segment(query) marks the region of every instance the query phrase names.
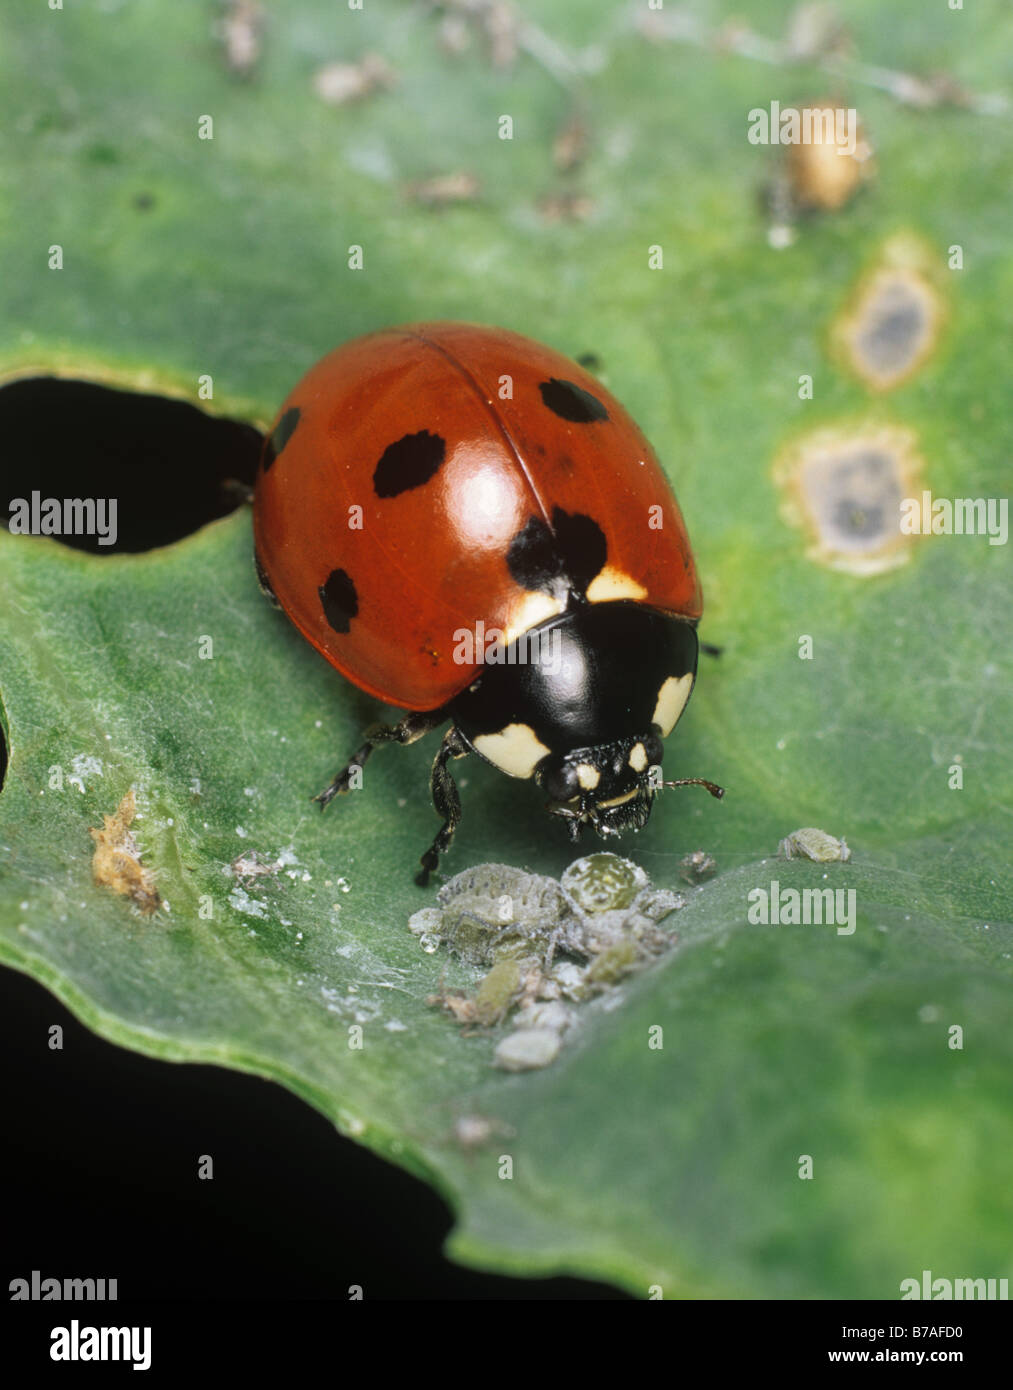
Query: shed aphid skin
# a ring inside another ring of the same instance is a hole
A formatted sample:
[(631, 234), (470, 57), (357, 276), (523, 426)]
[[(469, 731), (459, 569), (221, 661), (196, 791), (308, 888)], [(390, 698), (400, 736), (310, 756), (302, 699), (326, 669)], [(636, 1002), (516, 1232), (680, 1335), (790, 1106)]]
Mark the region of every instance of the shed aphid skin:
[(324, 657), (360, 689), (409, 712), (395, 725), (374, 725), (343, 770), (316, 799), (322, 806), (361, 783), (360, 770), (380, 743), (409, 744), (450, 720), (432, 767), (431, 796), (443, 823), (415, 880), (425, 886), (461, 820), (461, 803), (449, 764), (473, 753), (511, 777), (533, 780), (575, 841), (586, 827), (607, 838), (644, 827), (661, 786), (702, 785), (719, 798), (723, 789), (701, 779), (661, 780), (662, 745), (684, 711), (695, 681), (702, 600), (686, 530), (675, 497), (646, 439), (616, 400), (581, 367), (538, 343), (510, 332), (461, 323), (429, 323), (382, 330), (340, 347), (312, 368), (284, 402), (264, 447), (254, 500), (255, 558), (261, 586)]

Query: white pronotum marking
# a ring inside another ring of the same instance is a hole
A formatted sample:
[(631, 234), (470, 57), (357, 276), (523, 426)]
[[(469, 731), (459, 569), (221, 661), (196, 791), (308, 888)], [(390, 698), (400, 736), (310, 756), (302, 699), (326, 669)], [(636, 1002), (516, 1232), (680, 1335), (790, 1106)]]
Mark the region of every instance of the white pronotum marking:
[(513, 723), (497, 733), (477, 736), (473, 741), (473, 746), (483, 757), (509, 775), (520, 778), (530, 778), (538, 762), (551, 751), (537, 737), (531, 727), (525, 724)]
[(667, 737), (677, 722), (687, 702), (693, 683), (693, 673), (687, 673), (680, 677), (669, 676), (662, 685), (660, 689), (652, 721), (659, 726), (663, 737)]

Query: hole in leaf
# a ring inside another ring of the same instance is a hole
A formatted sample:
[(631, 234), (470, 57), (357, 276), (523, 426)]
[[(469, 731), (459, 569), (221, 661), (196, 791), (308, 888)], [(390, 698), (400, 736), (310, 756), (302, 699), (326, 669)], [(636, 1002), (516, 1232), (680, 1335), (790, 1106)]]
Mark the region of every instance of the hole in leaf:
[[(32, 377), (0, 387), (0, 429), (5, 461), (0, 516), (8, 527), (15, 516), (28, 517), (27, 525), (72, 547), (100, 554), (142, 551), (172, 543), (235, 509), (242, 499), (229, 481), (252, 486), (263, 438), (250, 424), (209, 415), (185, 402), (71, 380)], [(81, 508), (64, 505), (80, 498)], [(46, 509), (47, 498), (59, 504)]]

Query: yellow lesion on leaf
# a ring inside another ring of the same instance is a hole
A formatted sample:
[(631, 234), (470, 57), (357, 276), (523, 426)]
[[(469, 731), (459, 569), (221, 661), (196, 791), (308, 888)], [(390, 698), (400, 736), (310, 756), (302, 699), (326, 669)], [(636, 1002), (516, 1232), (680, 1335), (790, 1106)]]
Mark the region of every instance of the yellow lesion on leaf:
[(161, 904), (161, 898), (155, 886), (152, 872), (140, 862), (140, 850), (130, 828), (136, 814), (135, 794), (132, 787), (122, 799), (113, 815), (104, 815), (102, 828), (90, 828), (89, 832), (96, 843), (92, 863), (94, 881), (100, 886), (127, 897), (146, 915), (152, 914)]
[(781, 491), (781, 512), (784, 520), (808, 534), (806, 553), (810, 559), (834, 569), (865, 577), (881, 574), (908, 561), (913, 537), (900, 529), (902, 500), (920, 493), (924, 468), (913, 432), (871, 420), (808, 432), (788, 447), (776, 458), (772, 474)]
[(938, 266), (932, 252), (913, 236), (899, 235), (890, 239), (883, 247), (877, 264), (861, 278), (843, 312), (834, 321), (831, 333), (835, 352), (866, 385), (875, 392), (887, 391), (911, 378), (930, 358), (938, 345), (945, 315), (943, 298), (938, 285)]
[(853, 148), (845, 148), (840, 142), (835, 120), (839, 106), (837, 101), (819, 100), (802, 109), (803, 119), (812, 126), (815, 137), (812, 141), (790, 144), (787, 149), (787, 167), (794, 204), (801, 209), (827, 212), (840, 210), (870, 178), (874, 170), (872, 146), (861, 123), (856, 121), (853, 136)]

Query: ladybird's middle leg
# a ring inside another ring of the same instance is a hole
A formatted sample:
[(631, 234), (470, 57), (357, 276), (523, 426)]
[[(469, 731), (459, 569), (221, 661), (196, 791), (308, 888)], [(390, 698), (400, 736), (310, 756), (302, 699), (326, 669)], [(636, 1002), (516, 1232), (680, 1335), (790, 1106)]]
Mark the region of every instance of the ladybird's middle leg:
[(349, 789), (350, 778), (354, 770), (363, 766), (376, 746), (386, 742), (396, 742), (402, 745), (413, 743), (444, 721), (447, 716), (442, 710), (424, 712), (410, 712), (396, 725), (374, 724), (366, 730), (365, 741), (342, 770), (323, 791), (310, 799), (320, 803), (323, 810), (336, 795), (347, 793)]
[(434, 806), (438, 814), (444, 818), (444, 823), (430, 847), (421, 857), (421, 868), (414, 881), (421, 887), (427, 886), (431, 872), (437, 868), (440, 854), (446, 852), (461, 818), (461, 805), (459, 792), (447, 765), (450, 760), (464, 758), (471, 750), (455, 725), (450, 728), (445, 735), (432, 767), (430, 786)]

